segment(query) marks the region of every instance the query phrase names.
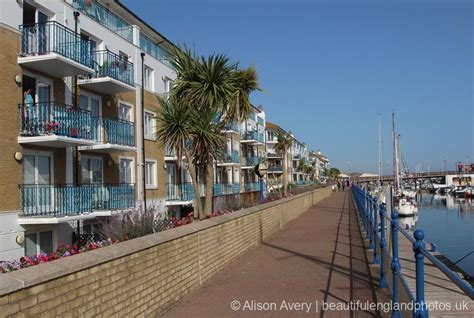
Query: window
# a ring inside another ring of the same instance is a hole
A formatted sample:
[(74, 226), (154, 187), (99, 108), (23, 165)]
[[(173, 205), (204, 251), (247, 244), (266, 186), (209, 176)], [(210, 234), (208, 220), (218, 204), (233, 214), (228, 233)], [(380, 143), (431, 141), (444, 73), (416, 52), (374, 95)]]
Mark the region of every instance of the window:
[(154, 132), (155, 124), (155, 114), (148, 111), (145, 111), (144, 119), (144, 123), (145, 137), (147, 139), (155, 140)]
[(133, 159), (131, 158), (121, 158), (120, 161), (120, 183), (129, 184), (135, 183), (134, 182), (133, 177)]
[(166, 77), (163, 79), (164, 83), (164, 94), (167, 99), (168, 97), (172, 87), (173, 81), (170, 79)]
[(156, 188), (157, 186), (157, 171), (156, 167), (157, 163), (156, 161), (147, 160), (145, 163), (145, 173), (146, 187), (149, 188)]
[(103, 162), (102, 158), (95, 158), (83, 157), (81, 160), (81, 180), (83, 184), (103, 184)]
[(49, 254), (53, 252), (53, 235), (52, 231), (46, 231), (42, 232), (30, 233), (25, 235), (25, 256), (34, 256), (41, 253)]
[(120, 102), (119, 105), (119, 119), (131, 122), (132, 120), (132, 107), (131, 105)]
[(153, 76), (154, 70), (147, 66), (145, 66), (144, 71), (144, 84), (145, 88), (150, 90), (153, 91)]

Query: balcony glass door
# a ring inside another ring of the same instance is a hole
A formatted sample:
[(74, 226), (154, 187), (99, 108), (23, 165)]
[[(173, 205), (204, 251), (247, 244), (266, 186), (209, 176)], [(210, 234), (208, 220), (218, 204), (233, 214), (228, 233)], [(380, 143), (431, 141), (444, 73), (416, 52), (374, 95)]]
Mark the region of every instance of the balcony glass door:
[(92, 139), (100, 141), (104, 141), (103, 124), (101, 118), (101, 103), (99, 98), (87, 95), (80, 95), (80, 107), (81, 109), (89, 111), (91, 115), (91, 129)]
[(83, 157), (81, 160), (81, 183), (89, 185), (90, 186), (86, 187), (91, 189), (92, 201), (92, 209), (103, 210), (108, 208), (109, 196), (108, 189), (103, 186), (103, 159), (101, 158)]
[(23, 197), (23, 205), (26, 210), (32, 214), (36, 214), (40, 211), (50, 211), (53, 200), (53, 190), (51, 186), (52, 182), (52, 169), (51, 165), (52, 161), (50, 155), (25, 155), (23, 161), (23, 182), (24, 186)]

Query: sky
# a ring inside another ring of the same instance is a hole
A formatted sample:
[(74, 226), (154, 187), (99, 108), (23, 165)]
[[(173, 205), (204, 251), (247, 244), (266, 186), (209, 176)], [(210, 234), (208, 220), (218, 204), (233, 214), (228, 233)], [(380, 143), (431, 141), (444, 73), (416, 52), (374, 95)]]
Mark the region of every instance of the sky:
[(401, 136), (401, 151), (411, 171), (453, 170), (456, 162), (474, 162), (474, 61), (473, 49), (474, 35), (474, 6), (472, 1), (450, 0), (379, 1), (373, 0), (350, 1), (286, 0), (220, 0), (192, 1), (120, 0), (124, 4), (177, 45), (185, 44), (194, 48), (199, 54), (224, 53), (243, 67), (251, 65), (256, 67), (263, 92), (252, 94), (252, 102), (265, 108), (267, 119), (291, 131), (312, 150), (320, 150), (330, 158), (332, 166), (346, 172), (378, 172), (378, 113), (381, 117), (383, 158), (385, 173), (390, 173), (392, 159), (391, 112), (396, 112), (396, 130)]

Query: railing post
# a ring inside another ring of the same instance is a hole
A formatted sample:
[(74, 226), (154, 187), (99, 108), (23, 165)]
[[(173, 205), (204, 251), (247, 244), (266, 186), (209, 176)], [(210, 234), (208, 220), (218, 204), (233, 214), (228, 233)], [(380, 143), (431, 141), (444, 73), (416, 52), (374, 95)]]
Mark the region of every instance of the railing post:
[(386, 209), (384, 204), (381, 204), (379, 208), (380, 220), (380, 229), (381, 233), (380, 246), (380, 288), (387, 288), (388, 284), (386, 279), (385, 266), (384, 253), (386, 245), (385, 230), (385, 213), (386, 213), (385, 209)]
[(392, 260), (391, 267), (393, 275), (392, 292), (392, 305), (395, 309), (392, 308), (392, 317), (401, 317), (399, 310), (397, 310), (398, 306), (398, 284), (400, 269), (400, 264), (398, 256), (398, 213), (392, 208), (391, 220), (392, 250)]
[(377, 208), (377, 204), (378, 198), (375, 196), (373, 199), (373, 248), (374, 252), (373, 259), (373, 264), (379, 264), (379, 260), (377, 250), (378, 246), (377, 241), (378, 232), (377, 215), (378, 217)]
[(372, 212), (372, 199), (370, 195), (370, 194), (367, 193), (367, 207), (368, 215), (367, 213), (368, 223), (368, 231), (369, 247), (372, 248), (373, 248), (373, 226), (372, 221), (373, 223)]
[(414, 312), (414, 317), (419, 318), (428, 318), (428, 313), (426, 305), (424, 298), (424, 256), (421, 249), (425, 249), (425, 243), (423, 242), (424, 236), (424, 232), (418, 228), (414, 233), (414, 237), (416, 241), (413, 245), (413, 251), (415, 252), (416, 268), (416, 302)]

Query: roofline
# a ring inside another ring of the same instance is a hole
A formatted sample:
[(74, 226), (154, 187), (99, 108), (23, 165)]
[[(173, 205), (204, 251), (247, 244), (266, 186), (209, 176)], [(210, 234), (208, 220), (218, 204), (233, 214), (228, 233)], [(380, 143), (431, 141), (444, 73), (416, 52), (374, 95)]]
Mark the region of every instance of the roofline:
[(118, 0), (115, 0), (116, 5), (117, 4), (126, 11), (142, 23), (147, 27), (160, 36), (165, 41), (172, 45), (174, 48), (178, 49), (178, 48), (175, 44), (162, 34), (159, 32), (153, 27), (148, 23), (141, 18), (126, 6)]

